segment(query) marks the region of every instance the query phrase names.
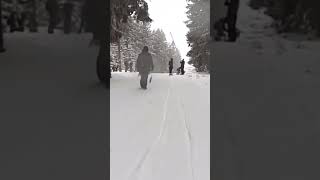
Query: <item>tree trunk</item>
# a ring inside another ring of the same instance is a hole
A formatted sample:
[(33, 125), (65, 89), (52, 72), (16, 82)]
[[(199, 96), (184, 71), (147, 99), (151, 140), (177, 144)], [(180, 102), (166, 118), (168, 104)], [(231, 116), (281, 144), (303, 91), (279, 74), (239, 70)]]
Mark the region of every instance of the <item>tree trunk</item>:
[(2, 18), (2, 0), (0, 0), (0, 53), (3, 52), (5, 52), (4, 46), (3, 33)]

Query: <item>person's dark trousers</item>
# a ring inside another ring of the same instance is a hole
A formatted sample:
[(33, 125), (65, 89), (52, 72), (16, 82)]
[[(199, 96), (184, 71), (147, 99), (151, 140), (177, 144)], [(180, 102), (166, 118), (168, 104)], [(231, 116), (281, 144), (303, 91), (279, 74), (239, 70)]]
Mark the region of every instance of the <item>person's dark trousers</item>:
[(232, 16), (231, 14), (228, 20), (228, 29), (229, 41), (233, 42), (236, 41), (237, 37), (236, 24), (237, 15), (236, 14), (232, 14)]
[(140, 73), (141, 76), (140, 83), (141, 88), (146, 89), (147, 89), (148, 74), (149, 73)]
[(181, 75), (184, 75), (185, 71), (184, 72), (184, 67), (181, 67)]
[(65, 16), (64, 23), (64, 32), (65, 34), (69, 34), (71, 31), (71, 27), (72, 15), (73, 5), (68, 3), (64, 5)]
[(71, 31), (71, 14), (67, 14), (64, 22), (64, 32), (65, 34), (69, 34)]
[(85, 25), (84, 18), (86, 17), (81, 17), (81, 20), (79, 29), (78, 33), (81, 33), (84, 28), (85, 30)]
[(174, 68), (169, 68), (169, 75), (172, 75), (172, 69)]
[(49, 14), (49, 20), (48, 33), (52, 34), (53, 32), (54, 34), (54, 30), (56, 23), (56, 17), (55, 13), (51, 12)]

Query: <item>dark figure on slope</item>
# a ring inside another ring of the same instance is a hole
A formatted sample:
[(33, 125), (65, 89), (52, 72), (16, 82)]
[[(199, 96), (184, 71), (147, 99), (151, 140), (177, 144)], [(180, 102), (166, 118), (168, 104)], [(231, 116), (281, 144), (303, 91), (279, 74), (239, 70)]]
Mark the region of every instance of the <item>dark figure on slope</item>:
[(133, 62), (131, 60), (129, 64), (130, 70), (130, 72), (133, 72)]
[(180, 71), (181, 67), (178, 67), (177, 70), (176, 74), (179, 75), (180, 73)]
[(124, 61), (125, 71), (126, 73), (128, 71), (129, 67), (128, 61)]
[(64, 4), (64, 31), (65, 34), (69, 34), (71, 32), (72, 18), (72, 13), (74, 5), (70, 1), (66, 1)]
[(185, 72), (184, 69), (185, 62), (183, 58), (182, 61), (180, 61), (181, 66), (180, 67), (181, 75), (184, 75)]
[(236, 41), (238, 34), (237, 27), (236, 29), (237, 15), (239, 7), (239, 0), (226, 0), (225, 5), (228, 6), (227, 16), (226, 19), (228, 26), (228, 31), (229, 41), (232, 42)]
[(139, 73), (140, 77), (141, 75), (140, 84), (141, 88), (146, 89), (147, 89), (147, 86), (148, 76), (150, 72), (151, 71), (152, 71), (154, 67), (152, 57), (150, 53), (148, 52), (148, 48), (149, 47), (145, 46), (140, 54), (139, 54), (136, 65), (136, 68)]
[(87, 9), (85, 8), (87, 8), (86, 1), (82, 4), (81, 11), (80, 19), (81, 17), (80, 22), (80, 26), (78, 32), (79, 33), (81, 33), (84, 29), (84, 32), (88, 32), (88, 29), (86, 25), (85, 19), (87, 14), (85, 13), (87, 13)]
[(173, 63), (173, 58), (171, 58), (171, 60), (169, 62), (169, 75), (172, 75)]
[(115, 72), (117, 71), (117, 65), (114, 64), (112, 67), (112, 71)]
[(49, 20), (48, 33), (54, 33), (54, 30), (58, 20), (59, 5), (57, 1), (58, 0), (47, 0), (46, 5), (46, 9), (48, 12), (49, 16)]
[(24, 32), (25, 28), (25, 23), (27, 19), (27, 13), (25, 12), (21, 12), (19, 18), (18, 19), (19, 31)]
[(24, 17), (19, 14), (18, 12), (14, 11), (13, 10), (10, 14), (9, 19), (8, 17), (7, 24), (8, 24), (10, 28), (10, 32), (20, 31), (21, 33), (24, 29)]

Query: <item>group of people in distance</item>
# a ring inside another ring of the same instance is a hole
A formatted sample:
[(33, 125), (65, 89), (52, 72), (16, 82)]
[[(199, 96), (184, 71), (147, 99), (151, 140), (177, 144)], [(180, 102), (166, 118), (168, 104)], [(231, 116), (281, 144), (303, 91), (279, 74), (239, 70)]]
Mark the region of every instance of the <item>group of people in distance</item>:
[[(64, 32), (67, 34), (71, 32), (72, 26), (72, 14), (74, 7), (74, 5), (72, 1), (68, 0), (61, 1), (62, 3), (63, 4), (59, 4), (60, 1), (56, 0), (47, 0), (45, 4), (45, 7), (48, 13), (49, 17), (48, 33), (53, 33), (56, 26), (60, 20), (60, 18), (61, 18), (59, 14), (61, 9), (63, 10), (64, 24)], [(25, 4), (19, 4), (18, 7), (12, 9), (8, 17), (7, 18), (7, 23), (10, 29), (10, 32), (13, 32), (18, 31), (23, 32), (25, 28), (26, 22), (31, 26), (32, 22), (36, 27), (37, 26), (37, 22), (32, 21), (36, 21), (36, 17), (31, 17), (35, 15), (31, 11), (23, 10), (22, 6)], [(59, 7), (62, 5), (62, 8)], [(25, 1), (28, 2), (30, 1)], [(20, 7), (22, 8), (17, 8)]]
[[(180, 67), (177, 68), (177, 74), (180, 75), (178, 74), (184, 75), (185, 71), (184, 68), (185, 62), (183, 58), (180, 62), (181, 66), (180, 64)], [(173, 65), (173, 58), (171, 58), (169, 62), (169, 75), (172, 75)]]
[(133, 72), (133, 63), (131, 60), (130, 62), (126, 61), (124, 63), (125, 68), (125, 72), (127, 72), (129, 70), (131, 72)]
[[(48, 33), (52, 34), (53, 32), (54, 34), (54, 30), (59, 21), (59, 11), (60, 7), (58, 0), (47, 0), (46, 5), (46, 9), (48, 12), (49, 16), (49, 20)], [(71, 28), (72, 22), (71, 24), (72, 18), (72, 12), (74, 8), (74, 4), (69, 0), (65, 0), (63, 3), (64, 22), (64, 33), (68, 34), (69, 33), (71, 32)]]
[[(141, 77), (140, 81), (140, 85), (142, 89), (147, 89), (148, 77), (151, 71), (153, 71), (154, 67), (153, 60), (151, 55), (148, 51), (148, 47), (146, 46), (145, 45), (142, 51), (139, 55), (136, 64), (136, 69), (139, 74)], [(177, 69), (177, 74), (181, 74), (182, 75), (185, 73), (184, 68), (185, 62), (183, 58), (182, 61), (180, 61), (181, 66)], [(173, 58), (171, 58), (169, 62), (169, 75), (172, 75), (173, 65)], [(151, 82), (151, 79), (150, 80)]]
[[(133, 72), (135, 71), (133, 67), (133, 62), (131, 61), (124, 61), (125, 72)], [(121, 67), (120, 67), (119, 63), (114, 63), (110, 66), (113, 68), (111, 68), (113, 72), (121, 71)]]

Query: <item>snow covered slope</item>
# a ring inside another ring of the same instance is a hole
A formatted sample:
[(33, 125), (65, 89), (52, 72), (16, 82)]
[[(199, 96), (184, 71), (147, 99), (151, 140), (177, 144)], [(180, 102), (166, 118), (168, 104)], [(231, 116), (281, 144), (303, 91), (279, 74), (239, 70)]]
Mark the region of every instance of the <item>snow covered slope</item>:
[(63, 180), (78, 179), (76, 180), (104, 179), (107, 163), (105, 157), (107, 146), (105, 141), (107, 124), (109, 103), (107, 99), (108, 91), (103, 87), (99, 86), (95, 72), (95, 65), (97, 53), (97, 48), (87, 48), (92, 36), (84, 34), (77, 34), (65, 35), (60, 33), (50, 34), (45, 33), (46, 29), (39, 33), (23, 33), (5, 34), (5, 46), (8, 52), (0, 54), (0, 163), (0, 179), (13, 180), (21, 179), (46, 180), (52, 180), (56, 179)]
[(210, 76), (189, 73), (184, 76), (168, 76), (168, 74), (152, 74), (153, 79), (147, 90), (143, 90), (139, 88), (139, 79), (137, 73), (113, 73), (113, 77), (111, 81), (111, 153), (111, 180), (178, 180), (194, 180), (198, 179), (205, 180), (209, 180), (210, 176), (210, 93)]
[[(214, 122), (212, 130), (214, 134), (213, 156), (215, 169), (214, 178), (219, 179), (272, 180), (276, 179), (289, 180), (320, 179), (318, 172), (320, 158), (319, 154), (320, 148), (319, 124), (320, 114), (319, 110), (320, 104), (319, 90), (320, 86), (320, 50), (320, 42), (294, 41), (289, 41), (274, 33), (273, 29), (269, 27), (271, 20), (261, 12), (250, 9), (246, 4), (247, 0), (240, 3), (238, 26), (242, 32), (240, 39), (235, 43), (227, 43), (219, 42), (215, 43), (213, 57), (215, 61), (216, 74), (213, 86), (213, 118)], [(312, 72), (306, 72), (308, 68)]]

